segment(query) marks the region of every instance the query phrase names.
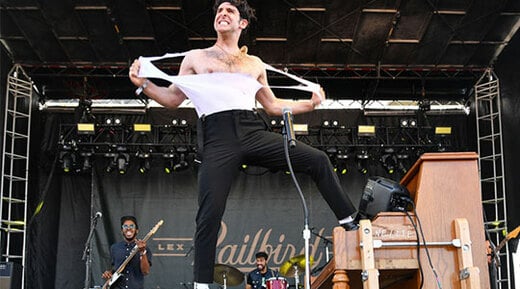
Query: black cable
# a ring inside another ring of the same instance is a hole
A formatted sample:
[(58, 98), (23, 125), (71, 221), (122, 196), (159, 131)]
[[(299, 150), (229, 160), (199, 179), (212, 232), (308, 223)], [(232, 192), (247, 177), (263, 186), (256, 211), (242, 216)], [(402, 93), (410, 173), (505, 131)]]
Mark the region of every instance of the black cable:
[(414, 213), (417, 220), (418, 227), (422, 238), (424, 247), (429, 264), (430, 268), (431, 268), (436, 280), (438, 288), (442, 289), (442, 285), (437, 273), (432, 263), (428, 248), (426, 245), (426, 241), (422, 228), (422, 224), (421, 224), (419, 216), (417, 214), (415, 204), (412, 202), (411, 204), (413, 208)]
[(285, 155), (289, 171), (291, 175), (293, 181), (296, 187), (302, 204), (304, 216), (304, 224), (308, 226), (309, 222), (309, 215), (307, 206), (304, 195), (303, 194), (299, 184), (294, 173), (290, 159), (289, 153), (288, 142), (288, 138), (286, 133), (284, 133), (284, 145)]
[(419, 231), (415, 222), (411, 217), (411, 216), (408, 211), (405, 210), (404, 212), (405, 212), (413, 227), (416, 234), (417, 244), (416, 248), (417, 252), (417, 258), (420, 275), (420, 284), (419, 289), (423, 288), (424, 282), (424, 273), (422, 268), (422, 264), (420, 260), (420, 242)]

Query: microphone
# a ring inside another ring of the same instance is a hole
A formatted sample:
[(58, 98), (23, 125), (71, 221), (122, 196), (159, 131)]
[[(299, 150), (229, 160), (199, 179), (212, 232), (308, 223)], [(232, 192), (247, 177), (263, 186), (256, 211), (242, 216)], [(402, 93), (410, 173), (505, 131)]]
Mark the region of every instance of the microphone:
[(94, 217), (94, 219), (97, 219), (102, 217), (102, 213), (98, 211), (98, 213), (97, 211)]
[(294, 148), (296, 145), (296, 139), (295, 135), (293, 121), (292, 110), (293, 109), (285, 107), (287, 108), (283, 108), (282, 112), (285, 129), (286, 135), (287, 135), (287, 139), (290, 148)]

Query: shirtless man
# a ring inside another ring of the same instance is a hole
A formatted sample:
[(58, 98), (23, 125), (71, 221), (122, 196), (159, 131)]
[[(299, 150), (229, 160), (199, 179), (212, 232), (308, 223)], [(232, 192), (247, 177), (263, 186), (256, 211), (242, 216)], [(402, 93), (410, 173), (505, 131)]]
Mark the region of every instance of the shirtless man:
[[(239, 37), (254, 16), (254, 12), (245, 0), (216, 0), (214, 26), (217, 36), (216, 43), (211, 47), (189, 51), (181, 63), (179, 75), (221, 73), (246, 74), (261, 84), (261, 88), (252, 93), (246, 94), (233, 88), (233, 82), (222, 84), (230, 91), (225, 94), (226, 99), (233, 97), (232, 102), (215, 104), (220, 98), (214, 91), (208, 90), (201, 101), (200, 96), (190, 98), (195, 103), (202, 127), (198, 131), (203, 134), (203, 145), (199, 150), (203, 155), (198, 177), (199, 197), (199, 207), (196, 219), (194, 273), (195, 289), (208, 288), (208, 284), (213, 282), (217, 238), (228, 195), (233, 181), (239, 173), (240, 165), (244, 163), (279, 170), (287, 170), (284, 151), (284, 140), (282, 135), (268, 131), (267, 126), (253, 109), (255, 98), (269, 115), (281, 115), (284, 108), (291, 109), (294, 114), (312, 111), (323, 100), (318, 93), (313, 93), (309, 101), (304, 102), (278, 99), (268, 85), (265, 67), (262, 61), (257, 57), (249, 55), (238, 47)], [(358, 229), (351, 216), (357, 211), (344, 192), (329, 160), (324, 152), (300, 142), (295, 146), (290, 152), (292, 165), (295, 171), (309, 174), (316, 183), (322, 195), (344, 228), (348, 230)], [(168, 87), (159, 87), (146, 79), (138, 77), (140, 64), (137, 59), (130, 68), (129, 76), (134, 85), (141, 88), (145, 94), (167, 108), (176, 108), (190, 95), (173, 84)], [(233, 105), (233, 108), (221, 109), (227, 105)]]

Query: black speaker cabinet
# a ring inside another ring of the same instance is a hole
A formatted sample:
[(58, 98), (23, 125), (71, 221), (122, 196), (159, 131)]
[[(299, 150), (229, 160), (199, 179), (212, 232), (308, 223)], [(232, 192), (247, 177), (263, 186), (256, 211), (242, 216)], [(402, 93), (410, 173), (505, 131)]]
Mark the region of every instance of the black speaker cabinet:
[(0, 262), (0, 289), (21, 289), (21, 265), (17, 263), (9, 262)]
[(395, 181), (381, 177), (370, 177), (365, 186), (360, 202), (358, 210), (358, 219), (373, 219), (378, 212), (389, 212), (406, 211), (411, 201), (410, 194), (406, 188)]

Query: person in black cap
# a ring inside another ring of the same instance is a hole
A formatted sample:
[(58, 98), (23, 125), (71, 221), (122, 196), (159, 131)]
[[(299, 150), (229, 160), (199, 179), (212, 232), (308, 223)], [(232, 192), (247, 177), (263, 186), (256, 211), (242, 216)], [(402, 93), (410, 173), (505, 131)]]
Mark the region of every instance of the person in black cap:
[(109, 288), (144, 289), (144, 276), (150, 273), (152, 254), (145, 241), (137, 239), (138, 229), (138, 224), (136, 218), (133, 216), (123, 216), (121, 219), (121, 229), (124, 239), (123, 241), (113, 244), (110, 249), (111, 263), (113, 267), (112, 270), (107, 270), (102, 274), (102, 278), (109, 280), (113, 274), (130, 255), (133, 248), (137, 245), (138, 249), (138, 253), (129, 261), (122, 273), (114, 284)]
[(274, 271), (268, 268), (267, 262), (268, 260), (268, 256), (266, 252), (259, 252), (255, 255), (256, 259), (256, 269), (250, 272), (247, 276), (246, 285), (245, 289), (257, 289), (266, 288), (266, 280), (277, 276)]

